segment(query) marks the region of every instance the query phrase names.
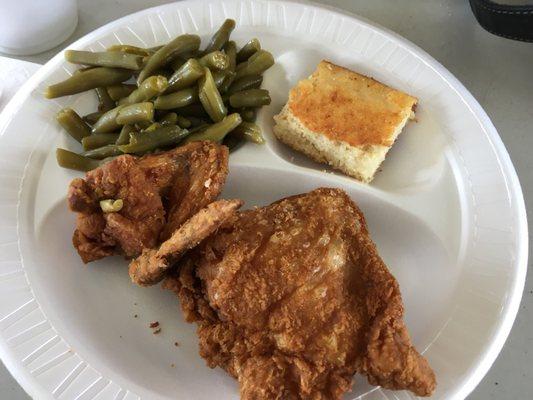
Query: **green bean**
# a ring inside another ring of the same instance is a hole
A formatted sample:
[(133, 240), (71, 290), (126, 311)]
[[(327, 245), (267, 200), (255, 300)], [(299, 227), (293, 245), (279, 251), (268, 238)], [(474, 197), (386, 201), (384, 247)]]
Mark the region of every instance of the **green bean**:
[(222, 86), (227, 75), (226, 71), (213, 71), (212, 74), (213, 79), (217, 88), (219, 88)]
[(137, 81), (140, 83), (150, 76), (153, 72), (167, 64), (171, 59), (180, 54), (189, 51), (198, 49), (200, 45), (200, 37), (196, 35), (181, 35), (176, 38), (155, 52), (150, 58), (140, 73)]
[(45, 97), (50, 99), (79, 93), (87, 90), (94, 89), (98, 87), (104, 87), (120, 83), (128, 79), (132, 76), (132, 70), (110, 68), (98, 67), (72, 76), (64, 81), (48, 86), (45, 92)]
[(66, 130), (69, 135), (79, 142), (81, 142), (83, 138), (91, 134), (91, 129), (75, 111), (69, 108), (66, 108), (61, 110), (57, 113), (56, 118), (60, 125)]
[(91, 66), (86, 66), (88, 67), (83, 67), (78, 69), (73, 72), (73, 76), (74, 75), (96, 68), (97, 67)]
[(152, 54), (156, 52), (165, 46), (163, 45), (157, 45), (159, 46), (155, 46), (153, 47), (147, 48), (148, 51), (152, 53)]
[[(150, 73), (149, 77), (150, 76), (162, 76), (166, 78), (168, 82), (168, 80), (172, 74), (173, 72), (173, 70), (166, 68), (160, 68)], [(139, 74), (135, 75), (134, 76), (137, 86), (136, 86), (137, 88), (140, 84), (137, 81)]]
[(94, 159), (103, 159), (109, 157), (117, 156), (123, 154), (123, 153), (116, 144), (110, 144), (105, 146), (86, 151), (82, 153), (83, 156), (88, 157)]
[(243, 144), (244, 144), (244, 137), (241, 135), (234, 135), (232, 131), (230, 134), (226, 135), (222, 143), (223, 144), (227, 147), (229, 148), (230, 152), (234, 151), (235, 150)]
[(95, 89), (98, 99), (99, 104), (98, 105), (98, 111), (102, 111), (105, 112), (115, 107), (115, 102), (112, 100), (107, 91), (105, 87), (100, 87)]
[(141, 102), (143, 103), (138, 103), (127, 105), (120, 109), (117, 114), (116, 121), (119, 125), (132, 124), (145, 121), (153, 121), (154, 117), (154, 107), (153, 103), (149, 102)]
[(171, 61), (169, 62), (169, 66), (175, 71), (177, 70), (190, 59), (195, 59), (199, 56), (201, 56), (201, 52), (199, 50), (195, 50), (195, 51), (186, 52), (182, 53), (178, 56), (173, 57)]
[(168, 85), (167, 79), (163, 76), (151, 76), (143, 81), (136, 90), (135, 90), (126, 98), (121, 99), (118, 103), (120, 105), (128, 105), (147, 101), (156, 96), (163, 93), (167, 89)]
[(148, 56), (154, 52), (147, 49), (130, 45), (122, 45), (118, 44), (120, 45), (113, 45), (107, 48), (108, 53), (109, 52), (117, 52), (115, 51), (138, 55), (141, 56)]
[(196, 133), (192, 134), (186, 138), (184, 142), (187, 143), (194, 141), (199, 141), (208, 140), (216, 142), (221, 142), (227, 134), (237, 127), (243, 121), (238, 113), (234, 113), (225, 117), (219, 122), (213, 124), (207, 127), (206, 129)]
[(260, 75), (274, 64), (274, 60), (272, 54), (264, 50), (260, 50), (255, 53), (245, 62), (237, 65), (236, 73), (237, 72), (236, 78), (237, 80), (245, 76), (256, 75)]
[(133, 70), (141, 69), (142, 63), (142, 57), (137, 55), (123, 52), (92, 52), (88, 51), (66, 50), (64, 54), (65, 56), (65, 60), (72, 63), (93, 66), (115, 68), (121, 68)]
[(226, 90), (228, 85), (229, 87), (229, 83), (232, 82), (235, 75), (235, 73), (231, 71), (227, 70), (223, 71), (213, 71), (212, 73), (213, 79), (217, 88), (218, 88), (220, 93), (221, 93)]
[(215, 32), (206, 48), (204, 53), (209, 53), (213, 51), (220, 50), (222, 49), (224, 45), (228, 42), (231, 33), (235, 27), (235, 21), (231, 19), (226, 19), (217, 32)]
[(261, 50), (261, 46), (259, 40), (255, 38), (253, 38), (241, 48), (237, 54), (237, 61), (239, 62), (243, 62), (247, 60), (254, 54), (258, 51)]
[(61, 148), (56, 148), (56, 158), (58, 165), (64, 168), (72, 169), (80, 171), (88, 171), (94, 169), (98, 167), (100, 163), (96, 160), (91, 159)]
[(186, 63), (187, 59), (184, 59), (183, 55), (175, 58), (169, 63), (170, 67), (175, 71), (179, 69), (182, 65)]
[(177, 114), (173, 112), (169, 112), (169, 113), (164, 114), (159, 120), (158, 122), (163, 125), (173, 125), (177, 124), (178, 120), (178, 116)]
[(239, 71), (244, 69), (248, 64), (246, 60), (245, 62), (239, 63), (236, 65), (236, 72), (240, 72)]
[(253, 142), (257, 144), (263, 144), (265, 141), (261, 132), (261, 128), (257, 124), (243, 121), (239, 126), (232, 131), (232, 136), (235, 132), (236, 135), (241, 135), (248, 140)]
[(165, 77), (167, 80), (171, 77), (174, 72), (175, 71), (169, 68), (160, 68), (152, 73), (151, 76), (155, 76), (157, 75)]
[(161, 117), (158, 122), (162, 125), (178, 125), (182, 128), (188, 128), (191, 126), (191, 122), (186, 118), (173, 112), (170, 112)]
[(123, 200), (121, 199), (103, 199), (105, 200), (100, 200), (99, 204), (102, 211), (105, 213), (119, 212), (123, 207)]
[(226, 93), (233, 82), (237, 73), (230, 71), (228, 71), (223, 81), (220, 86), (216, 86), (218, 87), (220, 93)]
[(224, 71), (225, 75), (223, 81), (219, 83), (215, 78), (215, 82), (220, 93), (226, 93), (228, 89), (233, 82), (235, 78), (236, 74), (236, 53), (237, 55), (236, 43), (233, 41), (228, 41), (224, 47), (224, 50), (229, 60), (229, 64), (228, 68)]
[(202, 57), (198, 60), (201, 65), (208, 68), (218, 70), (224, 70), (228, 68), (230, 61), (228, 56), (224, 52), (220, 51), (214, 51), (209, 53), (208, 53)]
[(182, 128), (190, 128), (192, 124), (192, 122), (188, 119), (180, 115), (178, 115), (177, 118), (177, 124)]
[(137, 85), (131, 84), (116, 84), (118, 85), (113, 85), (106, 88), (111, 99), (115, 101), (119, 101), (121, 99), (130, 95), (133, 91), (137, 89)]
[[(251, 141), (257, 144), (264, 144), (265, 141), (261, 133), (260, 127), (254, 123), (245, 122), (243, 121), (240, 125), (233, 130), (224, 138), (223, 143), (225, 145), (232, 151), (234, 150), (242, 144), (244, 140)], [(244, 118), (242, 111), (240, 116)]]
[[(152, 55), (153, 54), (149, 54), (151, 55), (143, 56), (142, 61), (142, 65), (140, 69), (134, 71), (134, 78), (137, 79), (140, 73), (144, 68), (150, 59)], [(149, 75), (154, 75), (153, 73)], [(155, 75), (157, 75), (156, 73)]]
[(213, 79), (211, 72), (208, 68), (204, 68), (204, 75), (199, 82), (199, 98), (204, 108), (213, 121), (218, 122), (222, 120), (227, 115), (227, 110)]
[[(189, 120), (191, 124), (191, 127), (190, 132), (193, 132), (194, 129), (201, 127), (205, 127), (209, 125), (210, 123), (211, 122), (207, 122), (207, 120), (193, 116), (187, 116), (187, 120)], [(208, 118), (207, 114), (206, 117)]]
[(84, 121), (91, 126), (95, 124), (98, 120), (104, 113), (99, 111), (98, 112), (94, 112), (86, 115), (82, 117), (83, 121)]
[(142, 121), (140, 122), (139, 122), (134, 125), (136, 129), (136, 131), (143, 131), (149, 127), (152, 123), (151, 121)]
[(124, 145), (129, 143), (130, 137), (130, 133), (135, 131), (135, 128), (131, 125), (125, 124), (122, 128), (118, 137), (115, 143), (117, 145)]
[(229, 61), (228, 71), (229, 70), (235, 73), (237, 58), (237, 50), (236, 43), (233, 41), (228, 41), (224, 47), (224, 51), (228, 57)]
[(156, 109), (166, 110), (178, 108), (186, 106), (192, 104), (198, 100), (198, 89), (195, 87), (185, 89), (169, 94), (160, 96), (155, 99), (154, 105)]
[(253, 107), (258, 107), (270, 104), (271, 100), (268, 90), (262, 89), (249, 89), (243, 91), (237, 92), (233, 94), (229, 97), (229, 101), (230, 105), (234, 108)]
[(259, 88), (262, 84), (263, 78), (261, 75), (249, 75), (251, 76), (246, 76), (234, 81), (231, 85), (227, 91), (230, 95), (240, 91)]
[(201, 104), (192, 104), (187, 106), (183, 107), (179, 110), (180, 114), (186, 116), (187, 118), (192, 117), (202, 118), (205, 119), (210, 118)]
[(175, 92), (179, 90), (184, 89), (194, 84), (204, 73), (204, 69), (196, 59), (190, 59), (181, 66), (181, 67), (177, 69), (175, 73), (169, 78), (168, 85), (166, 92), (167, 93)]
[(162, 127), (161, 123), (155, 122), (153, 123), (145, 129), (144, 128), (143, 132), (151, 132)]
[(180, 58), (181, 58), (185, 61), (190, 59), (192, 58), (196, 59), (202, 56), (204, 53), (198, 49), (197, 49), (195, 50), (194, 50), (182, 53), (179, 57)]
[(118, 139), (119, 134), (106, 133), (104, 134), (95, 134), (88, 136), (84, 137), (81, 142), (83, 147), (84, 151), (95, 149), (107, 145), (111, 144), (115, 144)]
[(243, 121), (250, 122), (255, 122), (256, 118), (256, 109), (252, 108), (244, 108), (240, 110), (239, 111), (239, 112), (243, 120)]
[(92, 127), (92, 133), (107, 133), (116, 131), (120, 128), (120, 124), (117, 123), (116, 120), (118, 113), (123, 106), (118, 106), (113, 109), (108, 111), (101, 116)]
[(134, 132), (130, 134), (130, 142), (126, 145), (119, 146), (120, 150), (125, 153), (131, 153), (140, 154), (159, 148), (177, 144), (190, 133), (175, 125), (171, 126), (164, 126), (149, 133), (143, 132)]

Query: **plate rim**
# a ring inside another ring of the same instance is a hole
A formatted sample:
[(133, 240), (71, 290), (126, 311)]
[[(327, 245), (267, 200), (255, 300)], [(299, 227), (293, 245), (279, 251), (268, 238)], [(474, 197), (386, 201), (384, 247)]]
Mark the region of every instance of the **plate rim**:
[[(340, 8), (307, 0), (275, 0), (280, 3), (298, 4), (307, 5), (332, 12), (364, 24), (374, 30), (380, 31), (391, 37), (400, 45), (414, 53), (429, 67), (441, 76), (464, 102), (480, 125), (484, 127), (490, 144), (496, 155), (511, 195), (511, 204), (517, 216), (516, 223), (518, 240), (516, 244), (517, 255), (513, 270), (516, 271), (512, 280), (510, 296), (503, 308), (503, 317), (498, 320), (495, 332), (488, 347), (480, 356), (476, 366), (466, 379), (462, 381), (453, 395), (453, 399), (463, 399), (468, 396), (486, 374), (496, 359), (505, 343), (516, 318), (523, 293), (527, 273), (529, 240), (526, 207), (519, 179), (508, 152), (492, 121), (476, 99), (460, 81), (438, 61), (418, 46), (391, 30), (364, 17)], [(85, 35), (62, 49), (39, 69), (17, 92), (8, 103), (0, 115), (0, 133), (3, 137), (5, 127), (27, 96), (37, 87), (43, 76), (52, 69), (61, 57), (65, 49), (78, 47), (90, 38), (130, 19), (154, 12), (160, 9), (174, 7), (188, 2), (178, 1), (148, 8), (135, 12), (109, 22)], [(39, 384), (33, 376), (27, 374), (27, 370), (17, 365), (18, 360), (11, 356), (9, 348), (3, 340), (0, 343), (0, 357), (11, 374), (30, 397), (41, 398), (52, 398), (51, 393)], [(200, 0), (204, 3), (210, 3), (214, 0)], [(17, 232), (19, 229), (19, 222), (17, 218)]]

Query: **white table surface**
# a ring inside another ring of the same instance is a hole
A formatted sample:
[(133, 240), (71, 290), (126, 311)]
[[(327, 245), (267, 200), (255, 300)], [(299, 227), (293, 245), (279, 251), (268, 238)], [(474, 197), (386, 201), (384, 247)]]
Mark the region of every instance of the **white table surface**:
[[(317, 1), (344, 9), (364, 17), (396, 32), (422, 48), (444, 65), (469, 89), (489, 115), (501, 136), (513, 161), (522, 185), (528, 214), (533, 213), (533, 43), (521, 43), (493, 36), (482, 29), (476, 22), (466, 0), (327, 0)], [(506, 399), (531, 399), (533, 388), (533, 281), (528, 279), (517, 319), (505, 346), (492, 368), (468, 399), (473, 400)], [(155, 0), (79, 0), (79, 23), (73, 35), (64, 43), (52, 50), (34, 56), (18, 57), (23, 60), (44, 63), (69, 43), (112, 20), (140, 10), (168, 2)], [(5, 400), (29, 399), (0, 362), (0, 399)]]

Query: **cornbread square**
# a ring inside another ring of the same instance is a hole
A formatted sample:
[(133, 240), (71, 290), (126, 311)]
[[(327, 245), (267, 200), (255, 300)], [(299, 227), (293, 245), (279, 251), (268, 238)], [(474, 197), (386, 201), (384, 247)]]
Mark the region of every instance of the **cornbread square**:
[(417, 99), (407, 94), (389, 87), (373, 79), (326, 61), (321, 61), (312, 75), (298, 83), (289, 93), (289, 100), (280, 113), (274, 117), (275, 122), (274, 133), (279, 140), (319, 162), (327, 164), (363, 182), (370, 182), (391, 147), (409, 119), (413, 117)]

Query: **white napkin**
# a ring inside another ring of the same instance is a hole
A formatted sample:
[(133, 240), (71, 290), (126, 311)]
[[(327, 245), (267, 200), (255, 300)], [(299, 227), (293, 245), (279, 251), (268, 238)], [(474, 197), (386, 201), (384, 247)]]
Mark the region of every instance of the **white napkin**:
[(0, 113), (9, 101), (17, 91), (41, 66), (38, 64), (0, 56)]

